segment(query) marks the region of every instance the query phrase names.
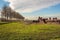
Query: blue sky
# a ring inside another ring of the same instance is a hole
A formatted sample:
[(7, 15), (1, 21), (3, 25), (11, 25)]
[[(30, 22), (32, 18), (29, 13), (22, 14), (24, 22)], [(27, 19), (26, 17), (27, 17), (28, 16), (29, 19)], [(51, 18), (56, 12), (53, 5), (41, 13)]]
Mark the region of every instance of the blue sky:
[(57, 5), (48, 7), (49, 8), (43, 8), (45, 9), (35, 11), (31, 13), (27, 13), (27, 15), (32, 15), (33, 17), (33, 15), (37, 16), (41, 15), (39, 16), (43, 15), (50, 14), (58, 14), (59, 16), (60, 12), (60, 4)]
[(9, 5), (9, 2), (3, 1), (5, 0), (0, 0), (0, 9), (5, 5)]
[(60, 17), (60, 0), (52, 0), (54, 1), (50, 0), (22, 0), (24, 1), (20, 0), (0, 0), (0, 9), (2, 9), (2, 8), (5, 4), (8, 5), (13, 9), (18, 12), (22, 15), (27, 18), (33, 17), (33, 18), (38, 16), (47, 17)]

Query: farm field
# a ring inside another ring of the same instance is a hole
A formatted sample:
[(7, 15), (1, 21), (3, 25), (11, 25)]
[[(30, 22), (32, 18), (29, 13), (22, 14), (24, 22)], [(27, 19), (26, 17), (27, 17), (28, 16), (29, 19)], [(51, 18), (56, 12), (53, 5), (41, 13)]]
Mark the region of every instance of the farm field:
[(14, 23), (1, 24), (0, 22), (0, 40), (60, 40), (60, 25), (58, 24), (25, 24), (21, 22), (22, 23), (16, 22), (12, 22)]

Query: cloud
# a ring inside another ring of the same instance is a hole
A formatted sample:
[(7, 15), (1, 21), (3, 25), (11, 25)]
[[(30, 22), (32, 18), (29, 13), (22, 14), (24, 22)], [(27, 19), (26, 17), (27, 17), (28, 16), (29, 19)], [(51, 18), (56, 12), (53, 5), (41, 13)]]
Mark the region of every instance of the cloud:
[[(52, 18), (58, 17), (56, 18), (60, 19), (60, 13), (55, 13), (57, 14), (52, 14), (40, 15), (40, 17), (47, 18), (51, 17)], [(39, 16), (26, 16), (25, 19), (33, 20), (37, 20)]]
[(59, 4), (60, 4), (60, 0), (4, 0), (11, 3), (9, 5), (18, 12), (23, 13), (28, 13), (38, 10), (52, 6)]

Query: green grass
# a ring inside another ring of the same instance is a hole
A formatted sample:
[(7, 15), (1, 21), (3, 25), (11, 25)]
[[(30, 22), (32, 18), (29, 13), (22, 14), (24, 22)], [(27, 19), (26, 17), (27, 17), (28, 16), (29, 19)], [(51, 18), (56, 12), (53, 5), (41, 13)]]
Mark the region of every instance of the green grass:
[[(60, 25), (58, 24), (30, 24), (28, 25), (21, 22), (22, 23), (17, 22), (16, 23), (12, 23), (4, 24), (0, 25), (0, 40), (60, 40)], [(1, 24), (1, 23), (0, 22), (0, 24)]]

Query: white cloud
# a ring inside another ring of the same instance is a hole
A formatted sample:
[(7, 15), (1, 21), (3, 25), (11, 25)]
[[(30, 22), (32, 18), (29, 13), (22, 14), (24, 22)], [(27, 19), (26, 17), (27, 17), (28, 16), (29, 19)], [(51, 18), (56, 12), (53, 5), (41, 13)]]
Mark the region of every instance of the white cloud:
[[(55, 13), (57, 14), (52, 14), (40, 15), (40, 17), (47, 18), (52, 17), (50, 18), (58, 17), (56, 18), (60, 19), (60, 13)], [(33, 20), (37, 20), (39, 16), (26, 16), (25, 19)]]
[(27, 13), (35, 11), (40, 9), (47, 8), (47, 7), (55, 5), (60, 3), (60, 0), (4, 0), (10, 2), (10, 6), (17, 11), (21, 13)]

